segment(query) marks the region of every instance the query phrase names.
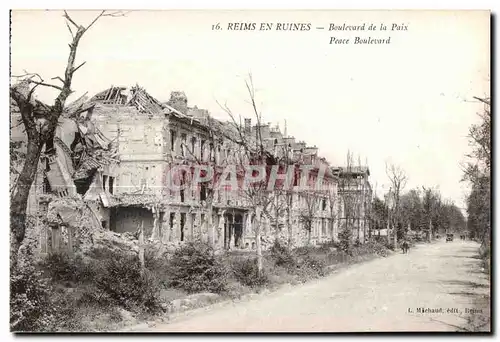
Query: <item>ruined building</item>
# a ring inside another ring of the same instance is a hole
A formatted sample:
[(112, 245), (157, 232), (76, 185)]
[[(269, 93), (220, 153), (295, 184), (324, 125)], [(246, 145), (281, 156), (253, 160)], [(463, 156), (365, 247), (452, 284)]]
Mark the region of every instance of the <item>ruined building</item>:
[[(318, 149), (283, 133), (269, 124), (252, 125), (251, 119), (245, 119), (243, 127), (238, 130), (234, 123), (215, 120), (206, 110), (190, 107), (186, 95), (179, 91), (172, 92), (168, 102), (160, 102), (137, 85), (130, 87), (111, 87), (89, 98), (82, 98), (69, 106), (56, 135), (53, 146), (47, 146), (30, 201), (30, 212), (39, 212), (43, 196), (48, 195), (52, 204), (52, 214), (64, 228), (70, 220), (72, 225), (86, 215), (91, 215), (89, 226), (122, 234), (142, 231), (146, 239), (168, 243), (179, 243), (196, 239), (209, 242), (218, 248), (255, 248), (254, 208), (241, 191), (228, 191), (213, 189), (203, 183), (174, 192), (167, 186), (169, 170), (174, 166), (183, 165), (189, 168), (200, 163), (214, 166), (217, 170), (239, 162), (241, 155), (241, 131), (249, 142), (258, 134), (262, 139), (263, 148), (270, 157), (298, 168), (302, 165), (311, 165), (309, 181), (314, 182), (323, 176), (322, 190), (296, 191), (301, 175), (300, 171), (294, 175), (293, 188), (289, 191), (276, 190), (262, 223), (262, 240), (265, 249), (276, 238), (281, 238), (297, 246), (337, 239), (340, 202), (338, 194), (339, 179), (345, 174), (331, 167), (326, 160), (318, 155)], [(78, 216), (71, 212), (72, 205), (60, 205), (64, 198), (82, 200), (87, 209)], [(185, 174), (175, 175), (180, 183), (186, 182)], [(366, 225), (363, 219), (358, 219), (362, 231)], [(305, 226), (311, 226), (310, 233), (305, 232)]]
[[(27, 213), (38, 221), (37, 227), (49, 227), (40, 231), (40, 252), (46, 252), (50, 247), (62, 248), (64, 243), (71, 249), (73, 236), (81, 242), (86, 231), (107, 227), (109, 212), (107, 204), (106, 193), (98, 190), (104, 187), (103, 179), (113, 179), (118, 163), (118, 158), (115, 143), (106, 138), (94, 124), (92, 119), (94, 104), (85, 103), (85, 99), (80, 99), (67, 108), (61, 117), (53, 140), (47, 143), (40, 157), (38, 171), (30, 191)], [(11, 144), (17, 145), (17, 152), (21, 154), (25, 151), (27, 138), (20, 120), (20, 115), (17, 107), (11, 103)], [(11, 185), (16, 186), (16, 177), (22, 166), (22, 158), (16, 162), (11, 159)], [(11, 192), (16, 190), (11, 187)]]

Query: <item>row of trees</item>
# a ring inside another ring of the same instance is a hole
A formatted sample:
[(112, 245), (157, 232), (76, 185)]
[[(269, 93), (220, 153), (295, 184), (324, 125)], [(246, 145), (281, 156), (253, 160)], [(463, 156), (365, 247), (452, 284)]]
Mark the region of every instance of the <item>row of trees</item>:
[(384, 200), (376, 197), (372, 201), (371, 220), (372, 227), (379, 230), (385, 228), (395, 229), (397, 233), (393, 235), (395, 247), (398, 239), (402, 238), (409, 229), (419, 232), (424, 232), (429, 241), (439, 233), (468, 231), (468, 236), (479, 240), (483, 247), (489, 247), (491, 236), (491, 99), (487, 97), (474, 97), (475, 100), (480, 102), (484, 105), (483, 110), (478, 113), (479, 121), (470, 127), (468, 136), (472, 150), (467, 156), (469, 160), (465, 165), (463, 181), (468, 182), (471, 186), (471, 191), (467, 198), (467, 221), (460, 209), (453, 202), (443, 199), (438, 189), (426, 188), (412, 189), (402, 194), (407, 178), (403, 170), (392, 165), (387, 167), (387, 175), (392, 186)]
[(484, 104), (483, 110), (478, 114), (479, 118), (479, 122), (470, 127), (468, 136), (472, 149), (472, 153), (468, 154), (469, 160), (464, 169), (464, 180), (470, 183), (471, 187), (471, 191), (467, 199), (467, 226), (470, 236), (480, 240), (483, 247), (488, 247), (490, 243), (491, 233), (491, 101), (489, 97), (480, 98), (475, 96), (475, 100), (479, 101)]
[(391, 165), (388, 169), (388, 174), (392, 185), (391, 189), (384, 200), (377, 197), (373, 198), (371, 214), (370, 217), (372, 226), (375, 230), (374, 234), (377, 234), (377, 230), (388, 228), (392, 231), (396, 230), (396, 234), (392, 234), (393, 241), (395, 248), (397, 245), (397, 241), (403, 239), (410, 230), (416, 232), (429, 241), (434, 238), (439, 234), (464, 231), (466, 227), (466, 223), (465, 218), (460, 208), (451, 201), (443, 199), (439, 190), (425, 187), (413, 189), (403, 193), (404, 186), (407, 178), (403, 170)]

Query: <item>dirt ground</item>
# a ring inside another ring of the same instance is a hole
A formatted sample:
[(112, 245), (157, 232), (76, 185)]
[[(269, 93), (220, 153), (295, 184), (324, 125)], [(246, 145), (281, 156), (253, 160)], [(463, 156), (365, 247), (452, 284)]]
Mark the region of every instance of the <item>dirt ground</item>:
[(140, 331), (185, 332), (355, 332), (386, 331), (464, 331), (470, 328), (471, 321), (478, 321), (479, 315), (486, 316), (490, 315), (484, 308), (479, 312), (470, 311), (490, 292), (489, 277), (481, 271), (480, 261), (476, 256), (479, 245), (474, 242), (457, 240), (448, 243), (443, 240), (430, 244), (422, 244), (410, 250), (409, 254), (397, 253), (389, 257), (377, 259), (341, 270), (327, 277), (303, 285), (285, 288), (269, 294), (259, 295), (250, 300), (211, 307), (180, 315), (167, 322)]

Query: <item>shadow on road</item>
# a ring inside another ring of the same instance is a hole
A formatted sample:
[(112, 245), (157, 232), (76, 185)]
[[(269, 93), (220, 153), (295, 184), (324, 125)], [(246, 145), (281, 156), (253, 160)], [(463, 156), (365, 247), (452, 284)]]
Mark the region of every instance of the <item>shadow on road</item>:
[(461, 255), (444, 255), (441, 257), (450, 258), (455, 258), (472, 259), (480, 260), (482, 259), (478, 256)]
[(472, 292), (467, 292), (461, 291), (463, 292), (449, 292), (450, 295), (456, 295), (460, 296), (473, 297), (477, 295), (476, 293)]
[(456, 280), (444, 280), (446, 281), (442, 281), (442, 283), (452, 285), (462, 286), (466, 287), (477, 288), (490, 288), (487, 285), (474, 282), (470, 281)]

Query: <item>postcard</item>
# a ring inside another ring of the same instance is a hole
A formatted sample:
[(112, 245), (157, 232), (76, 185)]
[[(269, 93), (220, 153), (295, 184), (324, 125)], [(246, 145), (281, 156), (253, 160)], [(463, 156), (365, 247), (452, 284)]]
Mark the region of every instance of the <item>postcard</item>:
[(164, 10), (12, 10), (10, 33), (10, 328), (12, 332), (279, 332), (284, 333), (491, 332), (491, 121), (490, 68), (491, 12), (479, 10)]

